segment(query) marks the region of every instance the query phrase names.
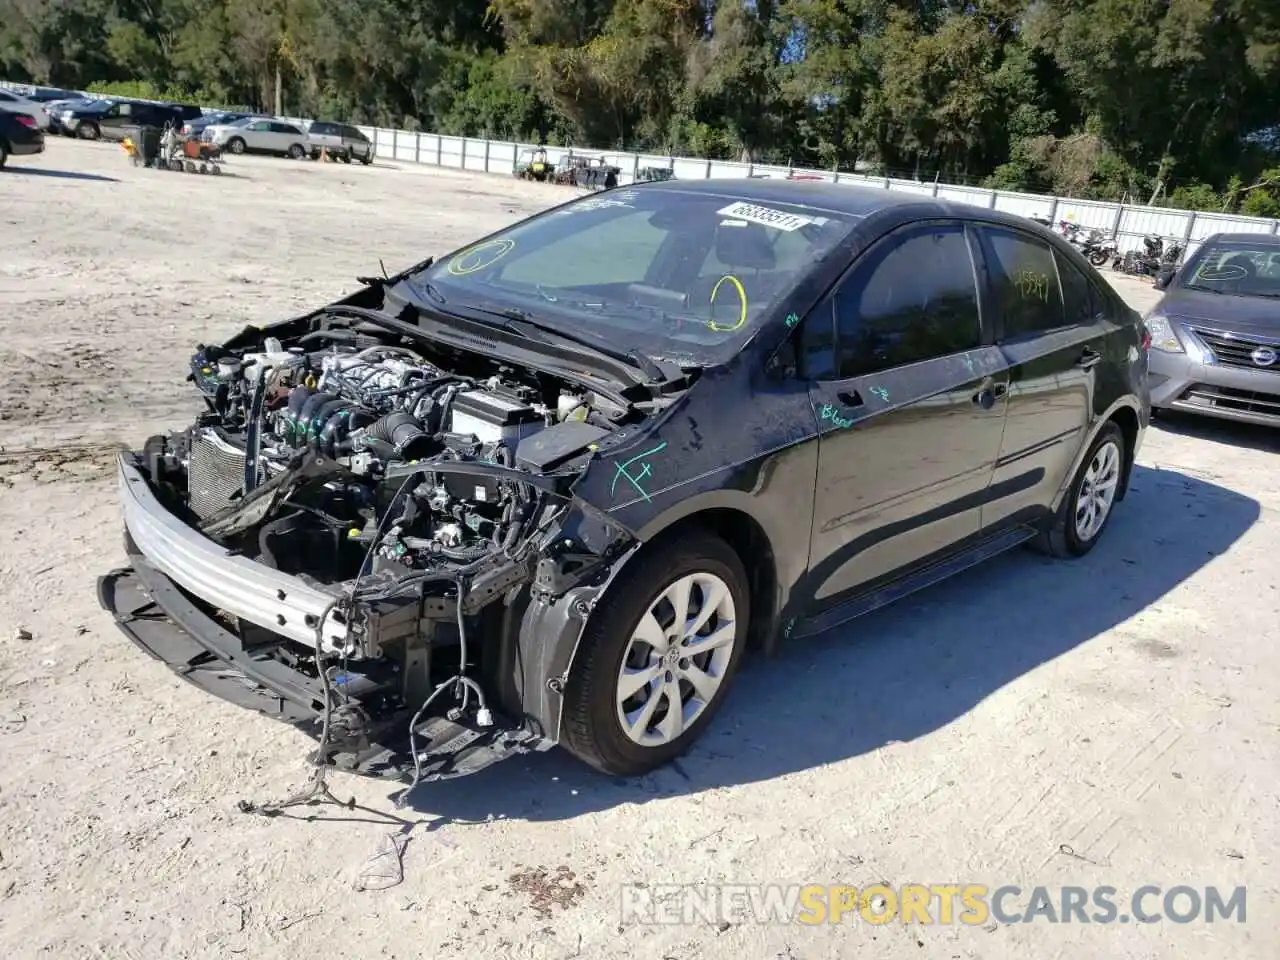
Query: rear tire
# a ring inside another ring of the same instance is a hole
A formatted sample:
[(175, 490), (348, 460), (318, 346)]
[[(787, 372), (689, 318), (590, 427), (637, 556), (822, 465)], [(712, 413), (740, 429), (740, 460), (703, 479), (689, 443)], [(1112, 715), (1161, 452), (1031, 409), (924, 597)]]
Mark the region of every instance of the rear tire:
[[(745, 647), (750, 616), (746, 571), (735, 551), (723, 540), (699, 528), (676, 535), (659, 549), (650, 548), (625, 567), (599, 600), (589, 618), (565, 687), (561, 744), (581, 760), (607, 775), (634, 776), (653, 771), (686, 751), (697, 740), (725, 699)], [(676, 604), (684, 606), (685, 618), (681, 625)]]
[(1105, 264), (1109, 258), (1108, 254), (1104, 252), (1095, 252), (1089, 256), (1089, 261), (1094, 267), (1099, 267)]
[(3, 141), (0, 141), (0, 169), (3, 169), (7, 163), (9, 152), (7, 144)]
[(1121, 430), (1114, 421), (1108, 421), (1098, 433), (1075, 475), (1051, 528), (1041, 533), (1032, 544), (1041, 553), (1064, 559), (1083, 557), (1096, 545), (1110, 521), (1130, 456)]
[(367, 155), (359, 159), (363, 165), (369, 166), (372, 162), (372, 155)]

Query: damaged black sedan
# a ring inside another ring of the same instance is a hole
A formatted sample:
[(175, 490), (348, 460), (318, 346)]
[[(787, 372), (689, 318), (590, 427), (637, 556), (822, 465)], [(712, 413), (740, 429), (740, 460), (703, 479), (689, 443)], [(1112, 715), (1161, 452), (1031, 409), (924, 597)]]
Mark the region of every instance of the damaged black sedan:
[(424, 780), (467, 774), (509, 754), (561, 745), (603, 772), (635, 775), (667, 762), (696, 740), (724, 699), (744, 650), (823, 631), (1002, 550), (1033, 539), (1063, 557), (1088, 552), (1123, 494), (1148, 415), (1141, 323), (1070, 246), (1018, 217), (909, 196), (822, 183), (731, 180), (655, 183), (579, 198), (391, 277), (371, 277), (343, 301), (197, 349), (188, 375), (205, 408), (188, 430), (151, 438), (118, 462), (129, 565), (100, 580), (100, 600), (137, 644), (210, 692), (296, 724), (320, 740), (320, 761), (367, 774)]

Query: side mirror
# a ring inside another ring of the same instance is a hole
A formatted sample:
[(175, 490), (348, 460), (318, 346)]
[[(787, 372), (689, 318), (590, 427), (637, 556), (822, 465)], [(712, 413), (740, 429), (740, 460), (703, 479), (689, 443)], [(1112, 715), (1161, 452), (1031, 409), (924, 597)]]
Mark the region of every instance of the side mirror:
[(1162, 269), (1157, 275), (1154, 282), (1155, 289), (1162, 290), (1167, 288), (1175, 275), (1175, 271), (1171, 269)]

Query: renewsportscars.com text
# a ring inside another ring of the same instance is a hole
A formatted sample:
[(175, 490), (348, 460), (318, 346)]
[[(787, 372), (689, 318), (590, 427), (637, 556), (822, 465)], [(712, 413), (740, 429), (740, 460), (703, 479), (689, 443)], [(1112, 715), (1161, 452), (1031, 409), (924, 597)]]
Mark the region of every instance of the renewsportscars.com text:
[(983, 925), (991, 923), (1150, 923), (1246, 922), (1246, 888), (1143, 885), (1124, 895), (1113, 886), (1018, 887), (975, 884), (905, 884), (896, 888), (879, 884), (862, 887), (825, 884), (789, 885), (753, 884), (632, 884), (621, 889), (621, 919), (623, 923), (669, 925), (729, 922), (735, 924), (793, 924), (886, 923)]

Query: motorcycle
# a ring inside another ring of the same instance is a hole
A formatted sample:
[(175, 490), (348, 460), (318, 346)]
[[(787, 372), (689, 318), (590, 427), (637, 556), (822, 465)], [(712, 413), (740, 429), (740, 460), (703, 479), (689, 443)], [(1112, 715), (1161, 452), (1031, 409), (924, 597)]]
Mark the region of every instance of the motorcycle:
[(1071, 244), (1078, 247), (1082, 245), (1084, 241), (1082, 234), (1082, 226), (1066, 220), (1060, 220), (1058, 226), (1058, 232)]
[(1166, 248), (1162, 238), (1153, 234), (1142, 237), (1143, 249), (1127, 251), (1122, 257), (1118, 255), (1113, 259), (1112, 268), (1127, 274), (1143, 276), (1156, 276), (1163, 267), (1177, 266), (1185, 250), (1181, 244), (1173, 243)]
[(1115, 239), (1107, 237), (1100, 230), (1094, 229), (1081, 247), (1081, 252), (1093, 266), (1100, 267), (1116, 256), (1118, 249)]

